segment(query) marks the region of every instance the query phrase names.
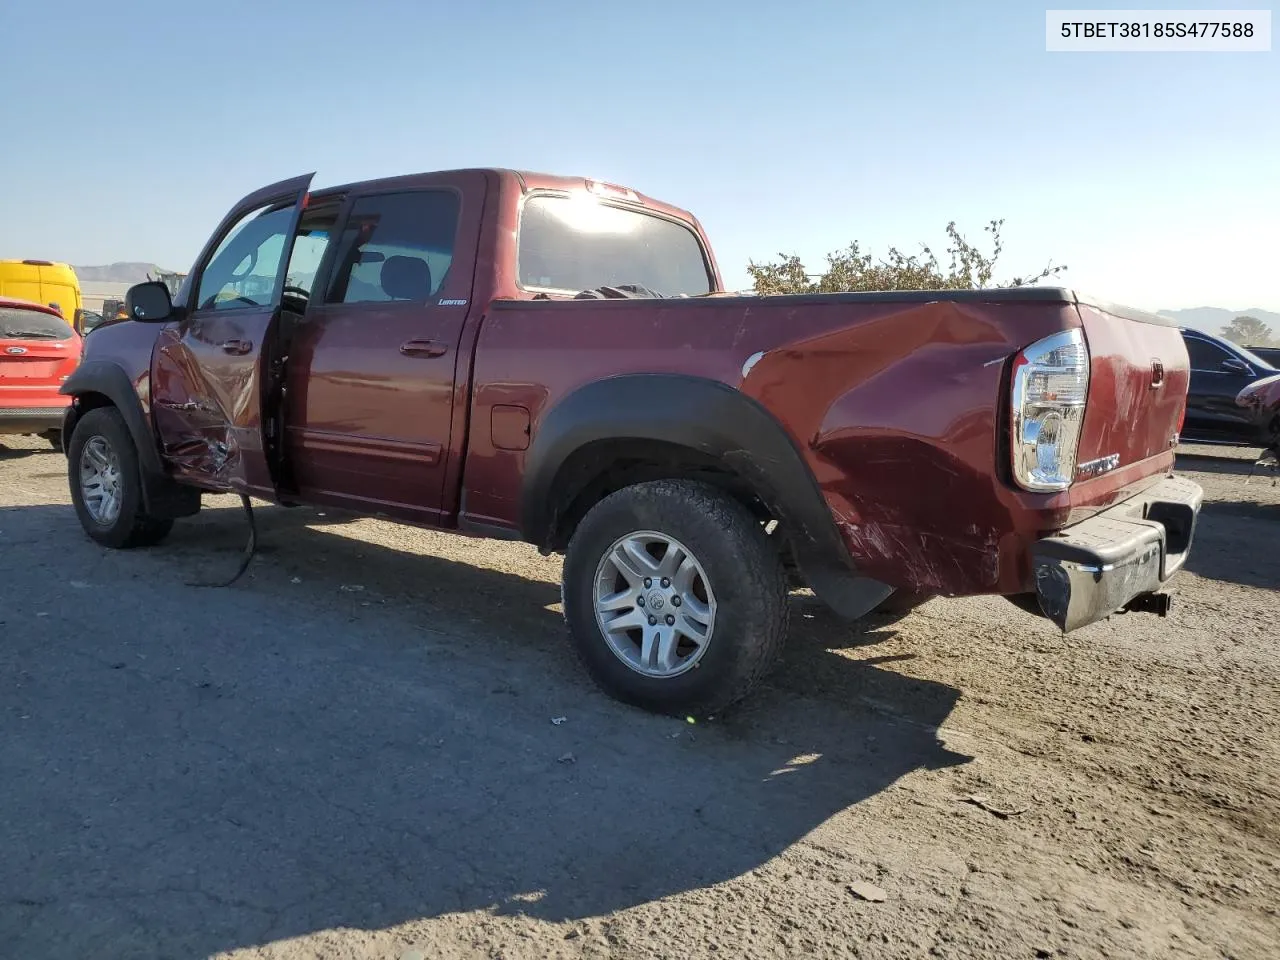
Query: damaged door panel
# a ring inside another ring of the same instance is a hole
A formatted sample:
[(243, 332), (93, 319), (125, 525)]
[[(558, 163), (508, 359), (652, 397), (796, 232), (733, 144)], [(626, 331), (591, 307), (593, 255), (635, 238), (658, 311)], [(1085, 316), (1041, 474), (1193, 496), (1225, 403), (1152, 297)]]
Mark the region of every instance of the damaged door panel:
[(209, 489), (273, 497), (277, 487), (274, 465), (268, 458), (267, 435), (278, 436), (274, 411), (264, 405), (264, 398), (275, 393), (268, 379), (284, 293), (291, 285), (286, 273), (312, 174), (271, 185), (246, 197), (228, 214), (204, 251), (181, 294), (177, 321), (160, 332), (152, 358), (152, 389), (155, 424), (164, 454), (177, 476)]

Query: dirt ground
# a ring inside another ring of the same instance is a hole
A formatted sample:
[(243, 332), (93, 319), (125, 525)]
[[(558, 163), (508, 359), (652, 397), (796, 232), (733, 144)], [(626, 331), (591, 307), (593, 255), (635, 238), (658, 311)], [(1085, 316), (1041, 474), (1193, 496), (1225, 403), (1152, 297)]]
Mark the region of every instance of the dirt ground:
[(63, 459), (37, 442), (15, 441), (0, 458), (0, 955), (37, 958), (872, 957), (1258, 958), (1280, 957), (1280, 489), (1264, 477), (1245, 487), (1244, 451), (1183, 456), (1179, 469), (1206, 486), (1206, 507), (1171, 619), (1124, 615), (1066, 637), (1002, 600), (935, 600), (901, 621), (844, 625), (800, 595), (785, 664), (746, 706), (695, 726), (626, 709), (596, 692), (571, 655), (559, 615), (558, 562), (523, 546), (471, 540), (301, 510), (260, 510), (262, 552), (243, 581), (225, 590), (185, 585), (234, 571), (245, 530), (234, 499), (219, 497), (157, 549), (115, 554), (87, 541), (68, 506)]

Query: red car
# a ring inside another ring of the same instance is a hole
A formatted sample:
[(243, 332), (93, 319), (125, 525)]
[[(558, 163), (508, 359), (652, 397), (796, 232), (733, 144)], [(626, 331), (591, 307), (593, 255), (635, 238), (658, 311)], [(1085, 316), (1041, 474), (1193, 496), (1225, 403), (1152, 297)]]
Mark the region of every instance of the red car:
[(0, 435), (40, 435), (60, 448), (62, 419), (71, 398), (58, 392), (81, 361), (82, 339), (55, 309), (30, 301), (0, 297)]

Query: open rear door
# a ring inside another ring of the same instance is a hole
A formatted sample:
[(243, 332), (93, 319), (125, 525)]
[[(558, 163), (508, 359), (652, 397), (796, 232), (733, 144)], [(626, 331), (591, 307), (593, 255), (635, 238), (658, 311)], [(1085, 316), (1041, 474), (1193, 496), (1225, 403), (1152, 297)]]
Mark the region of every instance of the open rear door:
[(153, 415), (162, 450), (178, 476), (211, 489), (273, 498), (277, 486), (266, 451), (263, 400), (268, 394), (267, 376), (271, 365), (290, 255), (313, 173), (270, 185), (244, 198), (228, 213), (208, 243), (178, 296), (176, 321), (162, 330), (151, 360), (151, 390)]

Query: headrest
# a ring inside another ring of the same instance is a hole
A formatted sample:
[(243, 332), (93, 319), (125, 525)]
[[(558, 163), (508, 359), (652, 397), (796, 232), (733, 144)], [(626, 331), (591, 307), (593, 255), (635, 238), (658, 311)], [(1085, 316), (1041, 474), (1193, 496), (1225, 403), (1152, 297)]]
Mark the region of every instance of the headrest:
[(425, 301), (430, 295), (432, 290), (432, 278), (429, 264), (424, 260), (415, 257), (403, 256), (391, 256), (384, 261), (380, 274), (380, 280), (383, 291), (393, 300)]

